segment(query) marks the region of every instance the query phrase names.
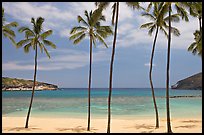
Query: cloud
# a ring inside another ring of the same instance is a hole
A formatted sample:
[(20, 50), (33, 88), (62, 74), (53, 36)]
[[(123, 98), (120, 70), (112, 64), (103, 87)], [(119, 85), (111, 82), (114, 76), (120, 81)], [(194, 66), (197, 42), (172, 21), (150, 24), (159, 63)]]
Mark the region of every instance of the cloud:
[[(3, 2), (3, 6), (5, 9), (5, 13), (10, 15), (15, 19), (19, 20), (26, 24), (30, 24), (30, 18), (40, 16), (45, 17), (44, 29), (53, 29), (54, 33), (66, 39), (69, 35), (69, 32), (72, 27), (78, 24), (76, 19), (78, 15), (84, 16), (84, 10), (88, 10), (88, 11), (96, 9), (94, 2), (66, 2), (62, 3), (52, 2), (41, 3), (31, 2)], [(125, 4), (125, 2), (121, 2), (119, 12), (119, 17), (117, 43), (117, 47), (135, 47), (147, 45), (146, 46), (152, 45), (154, 34), (150, 37), (147, 30), (139, 28), (141, 25), (150, 21), (149, 19), (141, 16), (141, 11), (135, 10), (132, 9)], [(172, 36), (172, 42), (171, 49), (186, 49), (193, 41), (193, 33), (198, 27), (198, 23), (196, 18), (190, 17), (190, 22), (187, 23), (183, 21), (179, 23), (172, 23), (172, 25), (177, 27), (181, 33), (180, 37), (176, 37)], [(159, 33), (157, 41), (157, 48), (163, 49), (167, 47), (167, 38), (161, 33)], [(112, 4), (111, 2), (109, 6), (105, 11), (104, 9), (103, 13), (106, 17), (107, 22), (103, 23), (105, 25), (111, 25), (112, 7), (111, 9)], [(107, 40), (112, 43), (113, 36)], [(143, 3), (141, 4), (147, 6), (147, 3)]]
[[(87, 66), (88, 64), (89, 66), (89, 53), (84, 51), (80, 51), (67, 49), (59, 49), (52, 52), (51, 50), (51, 55), (56, 54), (50, 59), (44, 57), (38, 60), (38, 70), (50, 71), (52, 70), (71, 69), (75, 69)], [(34, 65), (29, 62), (31, 61), (12, 61), (8, 62), (2, 63), (2, 69), (5, 70), (34, 70)], [(107, 51), (102, 50), (100, 51), (94, 52), (92, 56), (93, 58), (93, 63), (95, 63), (109, 60), (110, 56)]]

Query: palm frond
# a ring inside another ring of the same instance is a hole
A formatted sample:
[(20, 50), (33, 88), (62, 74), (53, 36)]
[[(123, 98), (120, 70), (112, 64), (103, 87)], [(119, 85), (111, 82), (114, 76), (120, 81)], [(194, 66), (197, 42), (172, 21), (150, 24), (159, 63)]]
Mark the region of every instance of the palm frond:
[(56, 45), (50, 41), (48, 40), (44, 40), (46, 39), (42, 40), (45, 45), (48, 46), (52, 47), (52, 48), (56, 49)]
[(70, 34), (73, 34), (77, 32), (75, 31), (86, 31), (88, 29), (86, 27), (78, 26), (77, 27), (73, 27), (70, 32)]
[(14, 38), (9, 36), (8, 38), (11, 40), (12, 44), (16, 47), (16, 43), (14, 39), (12, 39)]
[[(179, 14), (175, 14), (171, 15), (171, 16), (170, 18), (172, 22), (179, 22), (180, 20)], [(168, 16), (164, 18), (164, 21), (168, 22), (169, 20), (169, 16)]]
[(140, 28), (147, 28), (151, 27), (153, 27), (151, 26), (155, 24), (152, 22), (148, 23), (146, 23), (140, 26)]
[(180, 36), (180, 31), (176, 28), (175, 27), (171, 27), (171, 32), (176, 36)]
[(34, 37), (35, 35), (30, 31), (26, 30), (25, 33), (25, 38)]
[(151, 14), (146, 12), (142, 12), (141, 15), (146, 17), (154, 21), (157, 19)]
[(43, 44), (42, 43), (38, 41), (38, 44), (40, 48), (41, 53), (43, 53)]
[(98, 8), (101, 8), (103, 10), (107, 8), (109, 6), (110, 2), (97, 2), (95, 3), (97, 7), (98, 5)]
[(93, 39), (93, 43), (95, 48), (96, 48), (96, 42), (94, 37)]
[(101, 27), (97, 27), (96, 32), (99, 33), (100, 33), (100, 35), (104, 38), (106, 38), (108, 36), (113, 35), (113, 32), (111, 27), (109, 26), (99, 26)]
[(75, 39), (73, 43), (76, 44), (77, 44), (85, 38), (85, 33), (83, 34), (79, 37), (76, 39)]
[(69, 40), (71, 40), (75, 39), (79, 37), (85, 33), (84, 31), (79, 31), (81, 32), (76, 33), (71, 36), (70, 36)]
[(28, 42), (32, 42), (33, 39), (25, 39), (20, 41), (16, 44), (17, 49), (18, 48), (19, 48), (28, 43)]
[(3, 26), (10, 28), (11, 27), (18, 27), (18, 23), (16, 22), (12, 22), (10, 23)]
[(53, 31), (51, 30), (49, 30), (45, 32), (40, 35), (40, 37), (43, 41), (45, 39), (52, 34)]
[(148, 34), (151, 36), (153, 32), (156, 28), (156, 26), (154, 24), (153, 26), (149, 28)]
[(35, 30), (38, 35), (41, 31), (42, 29), (42, 23), (44, 22), (44, 18), (40, 17), (38, 17), (36, 21), (36, 23), (35, 27), (36, 25)]
[(32, 25), (33, 24), (34, 27), (35, 25), (35, 20), (32, 16), (31, 21)]
[(141, 9), (146, 10), (142, 7), (141, 7), (139, 2), (126, 2), (126, 5), (134, 9)]
[(149, 2), (149, 3), (146, 9), (146, 12), (149, 12), (152, 7), (153, 2)]
[(104, 15), (101, 15), (101, 18), (100, 16), (99, 21), (106, 21), (106, 19)]
[(188, 16), (188, 14), (185, 9), (181, 7), (177, 4), (175, 4), (175, 8), (176, 8), (178, 15), (179, 13), (183, 20), (184, 19), (187, 23), (189, 21)]
[(163, 32), (166, 37), (167, 39), (168, 37), (168, 35), (165, 29), (163, 28), (165, 27), (160, 27), (160, 30)]
[(33, 45), (30, 43), (26, 44), (24, 47), (24, 51), (25, 53), (29, 53), (30, 47)]
[(102, 12), (103, 10), (99, 8), (95, 10), (94, 11), (91, 17), (90, 26), (94, 26), (96, 23), (97, 22), (99, 21), (102, 15)]
[(5, 37), (15, 37), (15, 32), (7, 27), (4, 27), (3, 25), (2, 30), (2, 31)]
[(42, 46), (45, 52), (49, 59), (50, 59), (50, 55), (48, 51), (47, 50), (43, 44)]
[(32, 35), (36, 35), (35, 34), (30, 28), (26, 27), (21, 27), (17, 30), (21, 33), (25, 31), (30, 31), (28, 32), (32, 33)]
[(98, 40), (106, 46), (107, 49), (108, 47), (104, 40), (100, 35), (96, 33), (95, 36)]
[[(176, 36), (180, 36), (180, 33), (178, 29), (174, 27), (171, 27), (171, 33), (175, 35)], [(169, 29), (169, 26), (166, 27)]]
[(82, 22), (85, 26), (89, 26), (89, 24), (80, 16), (77, 17), (78, 23)]

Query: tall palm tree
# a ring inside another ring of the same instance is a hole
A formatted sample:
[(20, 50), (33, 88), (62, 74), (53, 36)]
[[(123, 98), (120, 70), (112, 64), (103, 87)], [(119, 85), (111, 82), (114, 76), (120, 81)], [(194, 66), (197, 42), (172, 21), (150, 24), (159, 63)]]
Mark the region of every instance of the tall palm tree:
[[(110, 71), (109, 88), (108, 105), (108, 120), (107, 133), (110, 133), (110, 128), (111, 112), (111, 108), (110, 110), (111, 103), (112, 87), (113, 70), (114, 57), (115, 53), (116, 44), (117, 30), (118, 25), (119, 11), (119, 2), (114, 2), (112, 6), (113, 10), (112, 18), (112, 22), (113, 26), (115, 23), (115, 28), (114, 35), (113, 44), (111, 60), (110, 67)], [(110, 3), (111, 2), (95, 2), (96, 6), (98, 6), (99, 11), (103, 12), (101, 11), (106, 8), (107, 8)], [(130, 8), (136, 9), (134, 8), (138, 9), (142, 8), (139, 4), (139, 2), (126, 2), (127, 6), (132, 7)]]
[(33, 28), (31, 29), (27, 27), (23, 27), (19, 28), (19, 32), (21, 33), (24, 32), (25, 34), (25, 39), (22, 40), (17, 43), (17, 46), (18, 48), (24, 46), (24, 52), (27, 53), (28, 53), (31, 47), (35, 50), (35, 57), (34, 74), (34, 79), (33, 83), (32, 94), (29, 107), (27, 116), (26, 121), (25, 128), (28, 128), (29, 117), (30, 115), (32, 105), (34, 94), (36, 83), (37, 67), (37, 63), (38, 45), (42, 53), (44, 49), (45, 52), (49, 59), (50, 57), (50, 56), (45, 46), (49, 46), (55, 49), (56, 47), (56, 45), (50, 41), (46, 39), (46, 38), (52, 34), (52, 30), (50, 30), (43, 32), (42, 27), (43, 21), (44, 23), (44, 18), (40, 17), (39, 16), (36, 20), (33, 18), (31, 18), (31, 23), (33, 24)]
[(15, 44), (16, 46), (16, 43), (14, 39), (16, 35), (15, 36), (15, 32), (10, 28), (14, 27), (18, 27), (18, 23), (17, 22), (13, 22), (6, 24), (5, 23), (6, 20), (4, 16), (4, 8), (2, 8), (2, 33), (4, 36), (5, 37), (9, 38), (14, 46)]
[(172, 6), (174, 6), (177, 12), (181, 17), (183, 20), (188, 21), (189, 21), (188, 16), (188, 12), (187, 14), (186, 8), (189, 8), (189, 4), (188, 4), (185, 2), (164, 2), (164, 5), (162, 10), (164, 10), (161, 12), (168, 12), (169, 16), (169, 22), (168, 20), (169, 25), (168, 40), (167, 57), (167, 61), (166, 74), (166, 101), (167, 117), (167, 131), (168, 133), (172, 133), (171, 127), (170, 116), (169, 98), (169, 74), (170, 58), (170, 54), (171, 38), (171, 29), (172, 31), (171, 26), (172, 28), (171, 23), (172, 20), (170, 18), (172, 10)]
[[(142, 27), (139, 28), (147, 28), (149, 30), (148, 33), (151, 36), (154, 30), (156, 29), (155, 35), (153, 43), (152, 51), (150, 61), (150, 66), (149, 75), (150, 85), (151, 87), (153, 100), (156, 117), (156, 128), (159, 128), (159, 119), (158, 112), (155, 95), (154, 93), (154, 89), (152, 79), (152, 65), (153, 61), (154, 53), (157, 37), (159, 30), (160, 30), (168, 37), (166, 30), (168, 27), (167, 23), (166, 23), (168, 20), (168, 16), (165, 17), (165, 13), (160, 11), (161, 11), (163, 4), (164, 3), (154, 2), (154, 5), (152, 13), (144, 12), (143, 11), (142, 16), (144, 16), (149, 18), (153, 21), (144, 24), (140, 26)], [(174, 21), (179, 21), (179, 17), (178, 14), (173, 14), (175, 15), (171, 15), (171, 19)], [(179, 30), (173, 27), (171, 27), (171, 28), (176, 36), (179, 36), (180, 34)], [(148, 8), (147, 10), (149, 11)], [(152, 4), (151, 2), (150, 4)]]
[(74, 44), (78, 44), (80, 42), (84, 39), (86, 35), (89, 37), (90, 41), (90, 57), (89, 72), (88, 91), (88, 124), (87, 129), (89, 132), (90, 128), (90, 104), (91, 80), (92, 62), (92, 42), (96, 47), (96, 40), (97, 40), (103, 44), (107, 47), (108, 47), (104, 40), (104, 39), (113, 34), (112, 30), (110, 26), (101, 26), (100, 21), (105, 21), (105, 17), (100, 13), (102, 12), (98, 12), (98, 10), (93, 11), (95, 12), (90, 11), (89, 14), (86, 9), (84, 13), (85, 17), (86, 15), (86, 20), (84, 19), (80, 16), (77, 17), (78, 23), (82, 23), (84, 25), (82, 26), (73, 27), (70, 32), (71, 35), (69, 39), (71, 40), (75, 40), (73, 42)]

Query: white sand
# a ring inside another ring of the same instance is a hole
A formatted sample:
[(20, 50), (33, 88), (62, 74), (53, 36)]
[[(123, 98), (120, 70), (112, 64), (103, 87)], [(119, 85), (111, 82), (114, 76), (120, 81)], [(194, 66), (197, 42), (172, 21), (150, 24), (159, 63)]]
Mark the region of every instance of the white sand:
[[(85, 117), (84, 119), (80, 118), (56, 118), (30, 117), (29, 126), (29, 128), (24, 128), (25, 124), (25, 117), (2, 117), (2, 132), (5, 133), (11, 132), (24, 133), (64, 133), (62, 132), (71, 133), (69, 132), (75, 133), (79, 132), (80, 133), (88, 132), (93, 133), (106, 133), (107, 125), (107, 119), (105, 118), (91, 118), (91, 131), (86, 131), (87, 127), (87, 120)], [(154, 118), (138, 119), (134, 118), (130, 119), (121, 118), (123, 119), (116, 118), (111, 119), (111, 132), (114, 133), (118, 132), (119, 133), (157, 133), (155, 132), (163, 133), (167, 132), (166, 125), (166, 118), (161, 118), (160, 121), (160, 128), (156, 129), (155, 128), (155, 120)], [(202, 117), (198, 117), (196, 118), (172, 118), (171, 121), (172, 131), (175, 133), (202, 133)]]

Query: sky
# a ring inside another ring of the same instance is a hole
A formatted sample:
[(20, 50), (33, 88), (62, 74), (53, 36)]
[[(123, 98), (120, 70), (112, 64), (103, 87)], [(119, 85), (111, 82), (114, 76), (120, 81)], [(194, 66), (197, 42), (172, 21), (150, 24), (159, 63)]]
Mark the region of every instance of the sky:
[[(17, 21), (20, 26), (25, 26), (32, 27), (30, 21), (32, 17), (36, 18), (40, 16), (46, 19), (43, 24), (43, 31), (53, 29), (53, 33), (48, 39), (55, 43), (57, 47), (56, 49), (47, 47), (52, 59), (48, 59), (45, 53), (39, 53), (38, 58), (38, 62), (37, 81), (40, 81), (55, 84), (62, 88), (88, 88), (89, 57), (89, 41), (88, 37), (77, 45), (74, 45), (72, 41), (69, 40), (71, 28), (79, 25), (77, 21), (77, 15), (84, 17), (84, 11), (94, 10), (96, 8), (93, 2), (3, 2), (2, 5), (5, 10), (6, 23)], [(118, 32), (113, 74), (113, 88), (150, 88), (149, 77), (149, 64), (154, 34), (154, 33), (149, 37), (147, 29), (140, 29), (140, 26), (145, 23), (151, 21), (147, 18), (141, 16), (142, 10), (134, 10), (126, 6), (124, 2), (121, 2), (119, 9), (119, 15)], [(192, 43), (194, 38), (193, 33), (198, 27), (198, 19), (190, 17), (190, 21), (188, 22), (181, 21), (178, 23), (172, 23), (172, 25), (178, 28), (181, 34), (179, 37), (172, 36), (171, 46), (170, 69), (170, 85), (174, 84), (178, 81), (202, 71), (202, 62), (201, 58), (187, 51), (188, 46)], [(27, 79), (33, 79), (34, 69), (34, 51), (32, 50), (27, 54), (24, 53), (23, 48), (16, 49), (8, 39), (2, 36), (2, 76), (9, 77)], [(112, 48), (112, 44), (113, 36), (109, 36), (105, 41), (109, 47), (107, 48), (103, 45), (97, 42), (97, 46), (93, 50), (92, 77), (92, 88), (108, 88), (109, 84), (109, 73)], [(153, 79), (154, 87), (161, 88), (165, 88), (166, 84), (166, 70), (167, 48), (167, 39), (162, 32), (159, 32), (155, 50), (152, 78)], [(111, 25), (111, 20), (112, 10), (110, 5), (103, 13), (106, 17), (107, 21), (102, 23), (102, 25)], [(18, 33), (16, 28), (13, 28), (17, 35), (15, 39), (17, 42), (25, 38), (23, 33)], [(144, 8), (148, 3), (143, 3)]]

